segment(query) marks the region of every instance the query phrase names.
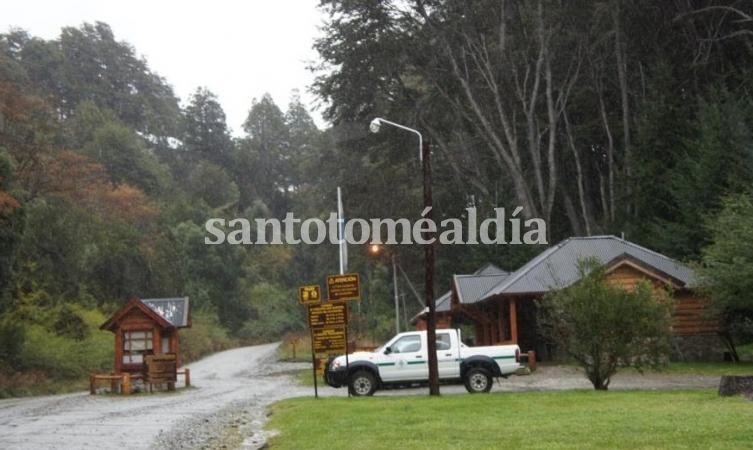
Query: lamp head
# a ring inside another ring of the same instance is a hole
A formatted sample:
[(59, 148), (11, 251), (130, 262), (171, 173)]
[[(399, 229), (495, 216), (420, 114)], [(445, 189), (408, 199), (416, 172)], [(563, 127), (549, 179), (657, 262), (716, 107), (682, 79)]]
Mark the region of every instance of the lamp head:
[(381, 120), (380, 118), (376, 118), (371, 121), (369, 128), (372, 133), (378, 133), (380, 129), (381, 125)]

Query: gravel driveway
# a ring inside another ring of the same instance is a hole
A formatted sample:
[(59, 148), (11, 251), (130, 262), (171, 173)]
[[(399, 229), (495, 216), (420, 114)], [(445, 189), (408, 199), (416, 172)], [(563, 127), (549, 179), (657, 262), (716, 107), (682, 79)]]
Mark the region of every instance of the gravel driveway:
[[(180, 390), (174, 393), (143, 394), (127, 396), (76, 394), (0, 400), (0, 449), (66, 449), (219, 448), (223, 446), (253, 448), (264, 442), (263, 427), (265, 407), (273, 402), (286, 397), (313, 395), (313, 389), (297, 387), (292, 377), (284, 373), (311, 365), (275, 363), (275, 356), (278, 343), (258, 346), (241, 348), (218, 353), (189, 365), (193, 388)], [(329, 389), (331, 395), (346, 395), (346, 393)]]
[[(494, 382), (491, 392), (555, 391), (560, 390), (585, 389), (594, 389), (578, 367), (557, 365), (555, 366), (540, 366), (532, 375), (518, 376), (512, 376), (507, 379), (500, 379)], [(718, 388), (720, 376), (696, 375), (684, 375), (650, 372), (642, 374), (632, 371), (625, 371), (614, 376), (609, 386), (609, 390), (633, 390), (637, 389), (646, 390), (691, 389)], [(407, 389), (396, 389), (377, 391), (376, 395), (419, 395), (428, 394), (428, 387), (419, 387)], [(441, 395), (456, 394), (466, 394), (465, 388), (461, 385), (441, 385), (440, 390)]]
[[(313, 395), (313, 388), (297, 386), (289, 372), (306, 368), (309, 364), (278, 363), (274, 360), (279, 343), (222, 351), (190, 365), (193, 388), (170, 393), (132, 395), (128, 397), (82, 393), (66, 395), (0, 400), (0, 449), (126, 449), (257, 448), (265, 442), (264, 432), (265, 410), (268, 405), (283, 398)], [(544, 390), (587, 389), (591, 386), (577, 368), (562, 366), (545, 366), (528, 376), (515, 376), (494, 385), (492, 392)], [(653, 373), (644, 375), (629, 372), (615, 377), (609, 389), (685, 389), (718, 387), (719, 376), (670, 375)], [(426, 395), (429, 389), (421, 388), (377, 391), (376, 396), (407, 395)], [(334, 389), (319, 385), (320, 396), (347, 396), (346, 388)], [(463, 386), (441, 386), (442, 395), (466, 393)]]

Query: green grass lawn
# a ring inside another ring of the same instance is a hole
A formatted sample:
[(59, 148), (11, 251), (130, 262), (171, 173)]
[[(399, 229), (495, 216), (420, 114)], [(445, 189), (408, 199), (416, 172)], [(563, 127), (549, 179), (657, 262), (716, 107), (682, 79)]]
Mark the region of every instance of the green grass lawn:
[(744, 345), (739, 345), (735, 348), (738, 354), (741, 359), (748, 362), (753, 361), (753, 343), (749, 343)]
[(736, 363), (728, 362), (694, 362), (690, 363), (678, 362), (672, 362), (669, 366), (658, 373), (697, 375), (753, 375), (753, 362), (740, 362)]
[(277, 430), (280, 434), (269, 441), (271, 449), (418, 449), (583, 448), (749, 448), (753, 445), (753, 402), (742, 397), (720, 398), (714, 390), (696, 391), (639, 391), (599, 392), (591, 391), (496, 393), (485, 395), (452, 395), (433, 398), (427, 396), (350, 398), (300, 398), (281, 401), (272, 406), (267, 430)]

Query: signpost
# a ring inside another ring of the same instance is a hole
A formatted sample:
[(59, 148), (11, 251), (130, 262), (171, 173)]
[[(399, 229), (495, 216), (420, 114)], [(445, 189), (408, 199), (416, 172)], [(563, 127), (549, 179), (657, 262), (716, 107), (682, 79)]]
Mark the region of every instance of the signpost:
[(308, 321), (311, 329), (332, 326), (340, 326), (345, 325), (347, 320), (346, 305), (343, 301), (336, 303), (324, 303), (316, 305), (309, 305), (308, 314)]
[(344, 325), (342, 326), (336, 326), (312, 330), (312, 344), (316, 354), (331, 352), (338, 353), (345, 353), (347, 349), (346, 338), (346, 329)]
[(327, 276), (328, 301), (344, 300), (360, 300), (360, 289), (359, 276), (356, 272), (351, 274), (333, 275)]
[(327, 276), (327, 287), (328, 299), (321, 299), (320, 285), (306, 285), (299, 288), (299, 302), (308, 308), (308, 321), (311, 339), (315, 395), (318, 399), (317, 377), (324, 375), (329, 357), (333, 355), (345, 354), (347, 366), (347, 350), (348, 334), (347, 325), (348, 315), (347, 300), (360, 300), (360, 277), (357, 273), (332, 275)]
[(299, 299), (300, 303), (305, 305), (312, 304), (319, 304), (321, 301), (320, 285), (306, 285), (299, 288)]

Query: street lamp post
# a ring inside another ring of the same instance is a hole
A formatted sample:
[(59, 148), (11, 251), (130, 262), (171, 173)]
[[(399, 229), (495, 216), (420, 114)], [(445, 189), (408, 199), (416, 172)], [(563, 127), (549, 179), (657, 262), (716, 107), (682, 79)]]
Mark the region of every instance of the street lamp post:
[[(393, 277), (393, 289), (395, 308), (395, 324), (396, 334), (400, 332), (399, 303), (398, 279), (397, 274), (397, 268), (396, 253), (394, 250), (390, 250), (390, 255)], [(372, 244), (370, 250), (372, 254), (377, 255), (382, 252), (382, 247), (376, 244)]]
[[(425, 240), (431, 242), (424, 245), (425, 263), (425, 302), (428, 309), (427, 326), (427, 342), (429, 377), (429, 385), (430, 395), (439, 395), (438, 365), (436, 349), (436, 330), (434, 285), (434, 249), (433, 244), (435, 232), (429, 232)], [(431, 160), (431, 155), (428, 143), (424, 142), (421, 132), (403, 125), (380, 118), (374, 118), (370, 124), (370, 130), (374, 133), (379, 132), (382, 124), (387, 124), (415, 134), (419, 137), (419, 158), (422, 163), (423, 177), (423, 194), (424, 208), (427, 212), (423, 217), (433, 222), (433, 212)]]

